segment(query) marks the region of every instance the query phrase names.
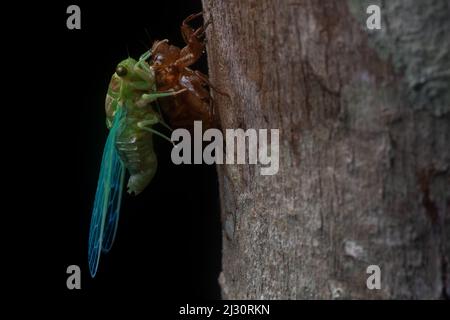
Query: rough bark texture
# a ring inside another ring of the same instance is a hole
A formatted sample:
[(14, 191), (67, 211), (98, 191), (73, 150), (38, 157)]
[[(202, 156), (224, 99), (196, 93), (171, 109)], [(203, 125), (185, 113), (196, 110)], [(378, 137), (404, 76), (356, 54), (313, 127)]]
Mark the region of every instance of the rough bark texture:
[[(214, 85), (229, 93), (230, 97), (214, 94), (215, 106), (224, 128), (280, 128), (280, 170), (276, 176), (262, 176), (257, 165), (218, 166), (222, 206), (223, 238), (223, 271), (219, 279), (225, 299), (445, 298), (450, 295), (449, 269), (450, 245), (450, 60), (450, 14), (448, 0), (412, 1), (243, 0), (239, 1), (203, 0), (205, 19), (212, 19), (207, 33), (210, 80)], [(366, 30), (366, 9), (369, 4), (380, 4), (382, 17), (382, 31)], [(381, 290), (368, 290), (366, 269), (371, 263), (381, 267)]]

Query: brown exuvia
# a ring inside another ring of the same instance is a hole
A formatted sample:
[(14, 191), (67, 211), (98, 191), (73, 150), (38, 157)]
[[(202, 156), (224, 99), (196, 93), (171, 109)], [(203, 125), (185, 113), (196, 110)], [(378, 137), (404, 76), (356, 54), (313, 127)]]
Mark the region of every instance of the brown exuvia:
[(186, 89), (186, 91), (178, 95), (160, 99), (162, 110), (169, 123), (172, 128), (185, 128), (192, 131), (194, 120), (202, 120), (204, 129), (216, 127), (216, 123), (213, 112), (211, 97), (209, 91), (210, 85), (206, 76), (199, 71), (188, 68), (193, 64), (199, 60), (205, 50), (204, 37), (205, 29), (208, 23), (203, 26), (196, 29), (192, 28), (189, 24), (192, 20), (200, 17), (203, 13), (199, 13), (188, 16), (182, 23), (181, 32), (186, 45), (182, 50), (176, 46), (169, 44), (167, 40), (155, 41), (152, 48), (152, 59), (151, 64), (155, 72), (156, 84), (159, 91), (165, 91), (172, 90), (177, 91)]

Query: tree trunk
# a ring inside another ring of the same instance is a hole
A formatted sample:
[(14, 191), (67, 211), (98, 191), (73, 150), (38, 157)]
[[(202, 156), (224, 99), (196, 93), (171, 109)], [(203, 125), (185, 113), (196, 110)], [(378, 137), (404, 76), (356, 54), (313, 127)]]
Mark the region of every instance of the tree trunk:
[[(207, 32), (207, 47), (211, 82), (230, 96), (214, 93), (215, 105), (223, 128), (280, 128), (280, 170), (275, 176), (263, 176), (256, 165), (218, 165), (223, 229), (223, 270), (219, 278), (223, 299), (284, 299), (423, 298), (428, 299), (447, 298), (450, 294), (449, 253), (450, 217), (450, 60), (450, 12), (447, 0), (417, 1), (376, 1), (254, 0), (229, 1), (203, 0), (206, 20), (212, 20)], [(382, 30), (368, 30), (366, 8), (371, 4), (381, 5)], [(381, 270), (381, 290), (369, 290), (366, 285), (368, 265), (378, 265)]]

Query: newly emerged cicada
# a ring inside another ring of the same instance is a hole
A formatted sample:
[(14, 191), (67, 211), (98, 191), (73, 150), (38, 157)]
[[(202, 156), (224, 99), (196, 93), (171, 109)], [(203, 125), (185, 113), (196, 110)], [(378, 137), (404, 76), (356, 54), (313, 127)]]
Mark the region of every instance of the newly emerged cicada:
[(92, 215), (90, 229), (88, 254), (90, 271), (92, 278), (96, 274), (101, 252), (108, 252), (112, 246), (117, 229), (123, 187), (125, 179), (125, 171), (129, 171), (128, 188), (129, 193), (139, 194), (150, 183), (157, 169), (157, 160), (153, 146), (153, 134), (169, 139), (153, 128), (158, 123), (165, 125), (158, 107), (155, 103), (158, 98), (174, 96), (185, 90), (163, 92), (157, 91), (154, 70), (146, 61), (151, 55), (150, 51), (143, 55), (137, 60), (129, 58), (119, 63), (111, 79), (106, 98), (106, 120), (109, 133), (104, 149)]

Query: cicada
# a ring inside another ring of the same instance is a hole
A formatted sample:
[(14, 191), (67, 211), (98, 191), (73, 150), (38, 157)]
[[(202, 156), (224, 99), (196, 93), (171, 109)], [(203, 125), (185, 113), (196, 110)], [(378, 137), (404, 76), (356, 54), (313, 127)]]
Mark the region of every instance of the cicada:
[(96, 274), (101, 252), (108, 252), (113, 244), (117, 229), (126, 171), (130, 174), (128, 181), (128, 192), (137, 195), (150, 183), (155, 174), (157, 167), (157, 159), (153, 146), (153, 136), (157, 135), (166, 139), (171, 140), (155, 129), (155, 125), (160, 124), (166, 125), (162, 117), (156, 102), (159, 98), (177, 95), (185, 91), (185, 89), (162, 92), (157, 90), (154, 68), (147, 62), (151, 55), (149, 50), (138, 59), (128, 58), (119, 63), (110, 81), (105, 105), (106, 115), (106, 122), (109, 132), (104, 149), (92, 214), (89, 239), (88, 258), (90, 273), (93, 278)]

